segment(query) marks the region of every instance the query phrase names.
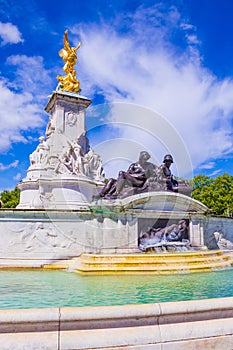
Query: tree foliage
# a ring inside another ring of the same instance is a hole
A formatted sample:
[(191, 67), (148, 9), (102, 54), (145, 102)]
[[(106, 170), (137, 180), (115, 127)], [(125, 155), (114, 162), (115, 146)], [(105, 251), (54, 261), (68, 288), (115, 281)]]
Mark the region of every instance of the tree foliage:
[(5, 190), (0, 194), (0, 198), (2, 202), (3, 203), (2, 208), (14, 208), (19, 204), (20, 196), (20, 190), (17, 188), (15, 188), (15, 189), (11, 191)]
[(211, 178), (207, 176), (203, 175), (199, 175), (194, 177), (192, 184), (194, 189), (192, 195), (193, 198), (198, 200), (204, 204), (218, 215), (232, 216), (233, 212), (233, 177), (225, 173), (222, 175), (215, 178)]

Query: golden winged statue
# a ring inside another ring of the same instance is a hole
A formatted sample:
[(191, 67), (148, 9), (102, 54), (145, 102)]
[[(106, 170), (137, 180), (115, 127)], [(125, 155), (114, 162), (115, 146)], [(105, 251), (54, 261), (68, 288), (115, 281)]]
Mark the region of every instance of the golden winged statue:
[(68, 36), (68, 31), (67, 29), (64, 33), (64, 48), (62, 48), (59, 52), (59, 56), (64, 60), (65, 64), (62, 69), (66, 74), (66, 76), (57, 76), (57, 78), (60, 83), (62, 91), (79, 92), (80, 90), (80, 84), (79, 80), (77, 80), (76, 76), (76, 72), (74, 69), (75, 64), (76, 66), (77, 60), (77, 55), (76, 51), (80, 48), (81, 44), (81, 42), (80, 41), (77, 47), (71, 47), (69, 43)]

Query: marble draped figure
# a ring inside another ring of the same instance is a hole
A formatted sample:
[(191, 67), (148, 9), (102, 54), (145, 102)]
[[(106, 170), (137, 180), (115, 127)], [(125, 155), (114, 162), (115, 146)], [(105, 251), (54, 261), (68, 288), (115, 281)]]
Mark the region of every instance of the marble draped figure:
[[(94, 180), (99, 181), (103, 181), (104, 177), (104, 172), (101, 159), (99, 155), (95, 153), (93, 149), (89, 145), (89, 141), (85, 135), (81, 135), (80, 137), (73, 142), (67, 139), (64, 143), (63, 150), (60, 155), (57, 155), (56, 160), (54, 167), (54, 173), (59, 174), (82, 175)], [(51, 154), (49, 154), (50, 146), (50, 140), (45, 141), (45, 139), (42, 135), (39, 139), (39, 144), (34, 152), (30, 156), (30, 169), (37, 168), (43, 169), (51, 163)]]

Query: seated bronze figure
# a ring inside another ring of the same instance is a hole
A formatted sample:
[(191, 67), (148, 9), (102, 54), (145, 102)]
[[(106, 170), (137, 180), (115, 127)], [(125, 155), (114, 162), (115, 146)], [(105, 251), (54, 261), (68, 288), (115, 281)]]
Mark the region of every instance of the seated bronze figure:
[(139, 193), (157, 191), (167, 191), (178, 192), (190, 195), (192, 191), (192, 188), (187, 181), (182, 180), (178, 183), (174, 178), (171, 172), (170, 167), (173, 162), (173, 157), (169, 154), (165, 155), (163, 159), (163, 164), (159, 167), (153, 163), (149, 162), (150, 156), (147, 151), (142, 151), (140, 153), (138, 162), (132, 163), (127, 171), (120, 171), (117, 178), (118, 179), (110, 178), (99, 194), (96, 198), (112, 199), (123, 198)]
[(107, 183), (102, 190), (99, 195), (100, 197), (105, 198), (113, 199), (121, 197), (121, 198), (130, 195), (143, 192), (147, 189), (148, 185), (147, 179), (150, 177), (155, 176), (157, 167), (153, 163), (147, 162), (150, 157), (149, 153), (145, 151), (140, 152), (140, 153), (138, 162), (131, 164), (127, 171), (120, 171), (118, 175), (117, 179), (112, 179), (114, 178), (109, 179)]

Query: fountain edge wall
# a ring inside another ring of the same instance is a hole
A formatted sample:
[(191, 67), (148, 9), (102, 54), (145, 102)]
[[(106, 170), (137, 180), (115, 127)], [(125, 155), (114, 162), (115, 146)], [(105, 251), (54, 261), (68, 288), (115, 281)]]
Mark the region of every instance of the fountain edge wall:
[(233, 334), (232, 330), (233, 314), (233, 298), (214, 299), (159, 303), (155, 304), (96, 307), (15, 310), (0, 310), (0, 333), (1, 349), (7, 349), (38, 348), (39, 343), (41, 349), (49, 348), (54, 349), (114, 349), (121, 349), (125, 347), (136, 350), (143, 349), (149, 350), (160, 349), (185, 349), (189, 348), (196, 349), (216, 349), (222, 347), (226, 349), (233, 349)]
[(55, 210), (49, 209), (45, 210), (25, 209), (0, 210), (0, 250), (1, 266), (19, 266), (38, 267), (46, 263), (77, 256), (83, 253), (138, 253), (138, 237), (142, 228), (157, 220), (177, 221), (181, 219), (187, 219), (189, 223), (189, 234), (192, 247), (197, 250), (206, 249), (219, 249), (214, 235), (215, 231), (222, 232), (229, 241), (233, 243), (233, 219), (229, 218), (213, 216), (203, 204), (183, 195), (171, 193), (148, 193), (134, 196), (122, 200), (110, 201), (99, 201), (91, 203), (88, 210)]

